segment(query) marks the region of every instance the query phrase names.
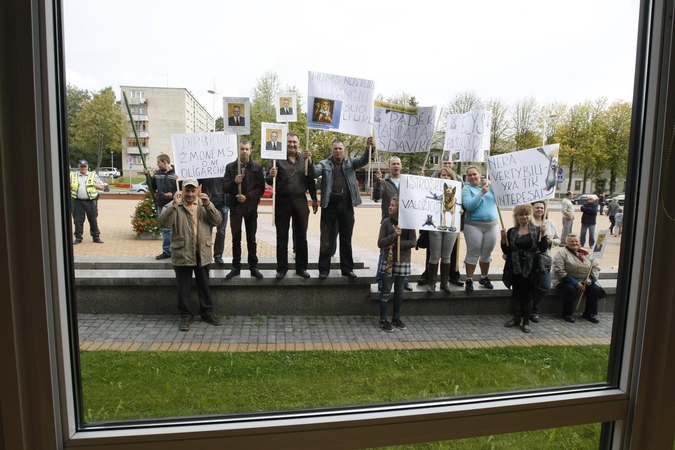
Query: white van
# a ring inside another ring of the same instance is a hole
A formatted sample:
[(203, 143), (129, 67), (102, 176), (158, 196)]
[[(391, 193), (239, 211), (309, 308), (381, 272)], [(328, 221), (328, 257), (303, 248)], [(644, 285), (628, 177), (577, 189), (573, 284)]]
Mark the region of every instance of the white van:
[(99, 177), (103, 177), (104, 178), (108, 177), (112, 177), (116, 178), (121, 176), (121, 175), (120, 171), (116, 168), (112, 167), (100, 167), (98, 171), (98, 173)]

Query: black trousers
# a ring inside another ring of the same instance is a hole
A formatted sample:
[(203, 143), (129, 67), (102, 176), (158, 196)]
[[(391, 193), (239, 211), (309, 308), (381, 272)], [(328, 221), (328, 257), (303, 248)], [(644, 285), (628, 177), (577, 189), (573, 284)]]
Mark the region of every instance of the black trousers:
[(72, 199), (72, 211), (74, 222), (74, 235), (76, 239), (81, 240), (83, 236), (83, 231), (85, 216), (89, 224), (91, 237), (95, 239), (100, 237), (100, 231), (98, 227), (97, 220), (98, 211), (97, 210), (97, 199), (93, 200), (88, 200)]
[(514, 319), (519, 322), (522, 316), (524, 326), (525, 325), (529, 325), (529, 321), (533, 303), (535, 287), (535, 282), (529, 278), (523, 278), (522, 276), (514, 274), (512, 277), (512, 303), (511, 303)]
[(307, 269), (308, 263), (307, 228), (308, 228), (309, 208), (307, 204), (306, 195), (292, 197), (288, 196), (277, 196), (276, 200), (275, 217), (277, 256), (277, 271), (287, 272), (288, 268), (288, 245), (291, 217), (293, 221), (293, 229), (295, 241), (296, 265), (296, 271), (303, 271)]
[(331, 256), (338, 234), (340, 238), (340, 266), (342, 273), (352, 272), (354, 267), (352, 247), (352, 237), (355, 220), (354, 215), (354, 209), (351, 203), (351, 199), (347, 198), (347, 200), (339, 201), (330, 201), (328, 207), (322, 208), (321, 215), (321, 229), (319, 263), (319, 271), (325, 273), (330, 273), (330, 268)]
[(239, 204), (235, 207), (230, 209), (230, 223), (232, 238), (232, 267), (235, 269), (241, 269), (241, 247), (242, 221), (246, 229), (246, 234), (248, 258), (249, 269), (257, 268), (258, 263), (256, 242), (257, 220), (257, 208), (249, 210), (247, 205)]
[(192, 273), (194, 273), (198, 291), (199, 307), (199, 315), (203, 318), (213, 314), (213, 301), (209, 286), (209, 271), (210, 265), (206, 265), (201, 267), (195, 266), (174, 266), (178, 288), (178, 308), (182, 317), (194, 317), (189, 309), (188, 304), (190, 299), (191, 287)]

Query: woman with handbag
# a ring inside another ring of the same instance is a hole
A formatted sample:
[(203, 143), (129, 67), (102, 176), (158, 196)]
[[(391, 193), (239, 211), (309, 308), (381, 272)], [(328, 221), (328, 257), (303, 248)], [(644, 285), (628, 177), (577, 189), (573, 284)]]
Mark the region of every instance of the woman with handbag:
[(526, 333), (530, 333), (530, 318), (537, 276), (538, 256), (546, 251), (548, 244), (546, 239), (540, 239), (540, 233), (545, 232), (545, 227), (541, 228), (532, 224), (531, 219), (534, 210), (530, 204), (516, 206), (513, 211), (515, 226), (507, 231), (501, 230), (501, 248), (507, 259), (506, 264), (510, 267), (511, 273), (513, 318), (505, 323), (505, 327), (512, 327), (519, 326), (522, 318), (522, 330)]
[[(548, 217), (548, 212), (544, 200), (531, 203), (533, 210), (532, 222), (535, 226), (544, 227), (546, 231), (545, 238), (547, 242), (547, 248), (545, 254), (550, 257), (551, 253), (551, 248), (560, 244), (561, 240), (556, 226)], [(541, 300), (551, 290), (551, 273), (550, 266), (548, 271), (543, 271), (538, 274), (532, 309), (530, 319), (531, 322), (538, 323), (540, 319), (539, 310), (539, 304)]]

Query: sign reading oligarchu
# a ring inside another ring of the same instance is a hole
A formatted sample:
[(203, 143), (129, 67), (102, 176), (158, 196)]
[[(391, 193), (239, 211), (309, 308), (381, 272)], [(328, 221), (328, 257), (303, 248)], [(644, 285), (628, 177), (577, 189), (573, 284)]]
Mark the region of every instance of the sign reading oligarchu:
[(409, 107), (383, 102), (375, 102), (374, 117), (377, 147), (378, 151), (405, 153), (427, 152), (432, 144), (435, 127), (435, 113), (436, 107)]
[(237, 136), (226, 134), (222, 132), (208, 133), (176, 134), (172, 135), (173, 160), (175, 171), (181, 180), (192, 176), (199, 179), (223, 177), (226, 165), (236, 160), (237, 154)]
[(539, 200), (554, 198), (557, 180), (556, 173), (558, 161), (559, 143), (546, 146), (488, 157), (487, 161), (492, 188), (495, 194), (496, 201), (498, 206), (512, 206), (529, 203)]

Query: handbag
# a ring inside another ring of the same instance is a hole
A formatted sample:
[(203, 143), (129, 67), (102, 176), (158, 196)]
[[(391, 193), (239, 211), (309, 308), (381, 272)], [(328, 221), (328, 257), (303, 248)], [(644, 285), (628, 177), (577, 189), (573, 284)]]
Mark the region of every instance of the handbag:
[(419, 232), (419, 236), (416, 243), (416, 251), (420, 248), (426, 249), (429, 245), (429, 231), (427, 230), (422, 230)]
[(552, 260), (551, 256), (545, 253), (539, 253), (538, 251), (537, 256), (536, 266), (535, 264), (537, 274), (546, 274), (550, 272), (552, 267)]

